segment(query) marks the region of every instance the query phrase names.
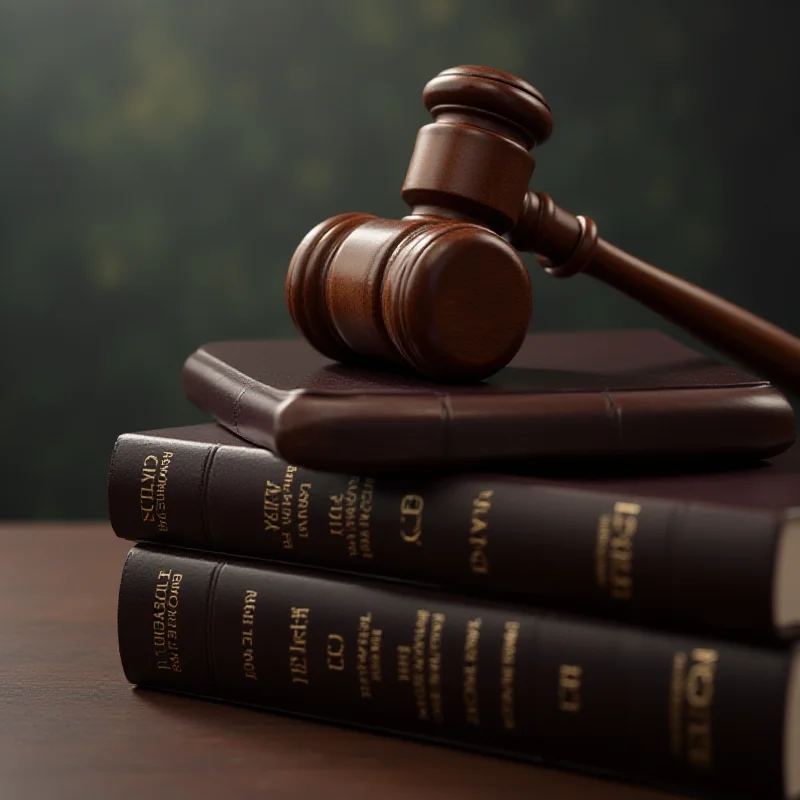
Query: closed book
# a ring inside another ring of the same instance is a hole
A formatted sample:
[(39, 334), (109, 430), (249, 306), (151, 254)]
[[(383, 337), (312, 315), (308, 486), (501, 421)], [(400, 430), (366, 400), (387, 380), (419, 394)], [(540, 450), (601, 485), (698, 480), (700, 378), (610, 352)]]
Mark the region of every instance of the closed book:
[(134, 546), (125, 563), (119, 594), (118, 631), (120, 656), (127, 680), (139, 686), (190, 694), (491, 752), (695, 793), (724, 792), (724, 797), (784, 798), (797, 795), (800, 704), (797, 655), (794, 651), (747, 646), (700, 636), (677, 635), (547, 613), (421, 589), (171, 550)]
[(800, 593), (796, 576), (800, 567), (800, 447), (754, 467), (724, 471), (585, 478), (461, 472), (366, 475), (317, 471), (294, 465), (211, 424), (120, 435), (110, 461), (108, 493), (110, 522), (121, 538), (366, 574), (676, 629), (708, 631), (731, 638), (765, 641), (792, 635), (800, 622)]
[(302, 340), (227, 341), (205, 344), (188, 358), (183, 369), (183, 388), (189, 400), (236, 434), (272, 450), (294, 464), (325, 470), (387, 470), (452, 467), (512, 461), (596, 459), (599, 470), (616, 460), (688, 459), (736, 456), (754, 458), (771, 456), (789, 447), (795, 438), (794, 416), (789, 402), (771, 384), (705, 357), (655, 331), (530, 334), (510, 365), (482, 383), (455, 386), (433, 383), (399, 370), (346, 366), (331, 362)]

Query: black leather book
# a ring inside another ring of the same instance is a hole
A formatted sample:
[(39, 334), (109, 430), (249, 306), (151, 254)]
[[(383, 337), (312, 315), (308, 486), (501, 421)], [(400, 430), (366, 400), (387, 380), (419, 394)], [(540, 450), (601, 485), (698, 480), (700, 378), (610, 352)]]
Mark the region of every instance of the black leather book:
[(133, 548), (126, 561), (119, 594), (118, 625), (120, 655), (127, 679), (135, 685), (196, 695), (466, 747), (693, 792), (723, 792), (725, 797), (783, 798), (798, 793), (799, 659), (794, 651), (745, 646), (700, 636), (675, 635), (533, 611), (385, 583), (303, 572), (252, 561), (227, 560), (144, 545)]
[(315, 471), (293, 465), (213, 424), (121, 435), (116, 443), (109, 473), (109, 514), (114, 531), (122, 538), (360, 573), (677, 629), (708, 631), (731, 638), (764, 641), (796, 633), (800, 616), (800, 447), (752, 468), (705, 473), (595, 478), (551, 478), (485, 473), (361, 475)]

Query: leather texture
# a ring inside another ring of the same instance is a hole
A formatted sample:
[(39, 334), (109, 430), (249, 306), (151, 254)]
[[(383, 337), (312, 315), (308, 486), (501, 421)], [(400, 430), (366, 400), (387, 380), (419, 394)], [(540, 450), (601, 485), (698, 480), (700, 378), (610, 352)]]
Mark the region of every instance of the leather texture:
[[(604, 479), (460, 472), (369, 476), (316, 471), (294, 466), (212, 424), (121, 435), (113, 452), (109, 477), (109, 516), (116, 535), (126, 539), (378, 576), (648, 625), (734, 636), (741, 640), (775, 641), (774, 629), (772, 607), (776, 553), (786, 512), (800, 505), (800, 447), (758, 466), (685, 475), (641, 474)], [(621, 551), (627, 555), (621, 570), (611, 556)], [(149, 473), (156, 488), (151, 498)]]
[(767, 457), (785, 450), (795, 440), (794, 412), (785, 397), (767, 382), (699, 354), (654, 330), (530, 335), (511, 364), (484, 382), (457, 386), (433, 383), (400, 369), (354, 367), (331, 362), (302, 340), (260, 340), (217, 342), (204, 345), (187, 359), (182, 375), (188, 399), (239, 436), (273, 450), (291, 462), (314, 468), (390, 470), (429, 467), (459, 467), (506, 461), (638, 458), (642, 460), (730, 456)]
[[(141, 545), (133, 549), (125, 565), (119, 596), (118, 640), (125, 677), (139, 686), (178, 692), (440, 742), (681, 789), (693, 796), (714, 792), (767, 798), (783, 798), (784, 710), (790, 698), (792, 652), (753, 647), (722, 640), (605, 623), (409, 587)], [(701, 724), (691, 703), (704, 688), (708, 698)], [(166, 636), (158, 629), (163, 605)]]

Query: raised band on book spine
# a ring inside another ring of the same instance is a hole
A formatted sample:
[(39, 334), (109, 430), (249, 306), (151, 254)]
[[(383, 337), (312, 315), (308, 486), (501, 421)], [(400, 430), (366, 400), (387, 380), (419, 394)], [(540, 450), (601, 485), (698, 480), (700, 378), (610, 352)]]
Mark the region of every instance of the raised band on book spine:
[[(684, 629), (736, 634), (737, 639), (766, 640), (793, 630), (800, 610), (783, 602), (780, 629), (776, 629), (776, 598), (785, 598), (776, 583), (781, 539), (800, 535), (800, 525), (789, 526), (781, 513), (553, 486), (511, 476), (477, 475), (374, 477), (319, 472), (294, 467), (261, 448), (128, 433), (118, 439), (110, 469), (109, 506), (112, 528), (122, 538), (375, 575), (581, 612)], [(800, 604), (797, 591), (787, 599)]]
[(164, 550), (145, 545), (133, 549), (125, 565), (119, 600), (119, 644), (125, 675), (134, 684), (198, 695), (444, 742), (682, 789), (716, 788), (766, 799), (796, 792), (792, 776), (784, 773), (784, 753), (797, 746), (797, 672), (794, 654), (782, 649), (755, 648), (705, 637), (681, 636), (542, 613), (411, 588)]

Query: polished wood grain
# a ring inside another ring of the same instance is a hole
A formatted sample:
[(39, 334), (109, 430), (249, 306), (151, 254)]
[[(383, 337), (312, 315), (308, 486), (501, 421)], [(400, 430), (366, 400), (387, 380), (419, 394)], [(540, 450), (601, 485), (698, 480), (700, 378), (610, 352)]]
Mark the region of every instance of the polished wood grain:
[(420, 129), (401, 193), (412, 213), (400, 221), (379, 220), (365, 215), (344, 214), (320, 224), (303, 240), (291, 262), (286, 283), (287, 304), (296, 326), (319, 351), (335, 360), (350, 361), (375, 358), (403, 363), (435, 381), (476, 381), (490, 376), (508, 363), (522, 343), (532, 310), (530, 281), (513, 248), (539, 253), (549, 274), (566, 278), (582, 271), (614, 287), (793, 394), (800, 394), (800, 339), (724, 299), (642, 261), (600, 238), (593, 221), (558, 208), (548, 195), (527, 190), (535, 165), (530, 149), (545, 142), (552, 133), (552, 114), (542, 94), (518, 77), (486, 67), (467, 65), (444, 70), (427, 83), (422, 98), (434, 121)]
[(285, 286), (287, 305), (295, 325), (316, 349), (339, 362), (375, 359), (404, 364), (432, 380), (451, 382), (478, 381), (495, 373), (512, 359), (523, 342), (532, 314), (532, 291), (528, 272), (514, 249), (499, 235), (511, 229), (519, 217), (534, 163), (530, 148), (547, 140), (553, 126), (550, 112), (540, 93), (519, 78), (484, 67), (466, 66), (443, 71), (426, 85), (422, 98), (434, 120), (419, 131), (401, 194), (412, 212), (402, 220), (383, 220), (363, 214), (341, 214), (318, 225), (301, 241), (290, 263)]
[(769, 322), (712, 293), (637, 258), (601, 238), (592, 219), (574, 216), (557, 206), (546, 193), (528, 192), (523, 213), (509, 239), (516, 248), (539, 253), (546, 271), (556, 277), (570, 277), (582, 272), (614, 287), (700, 339), (770, 380), (783, 389), (796, 395), (800, 394), (800, 340)]
[(128, 544), (115, 538), (107, 524), (4, 524), (0, 525), (0, 611), (3, 687), (0, 693), (0, 795), (4, 800), (35, 799), (84, 800), (88, 798), (198, 800), (227, 797), (302, 798), (373, 800), (445, 798), (533, 798), (549, 800), (669, 800), (672, 795), (536, 767), (198, 700), (133, 689), (124, 680), (118, 659), (115, 623), (118, 582)]

